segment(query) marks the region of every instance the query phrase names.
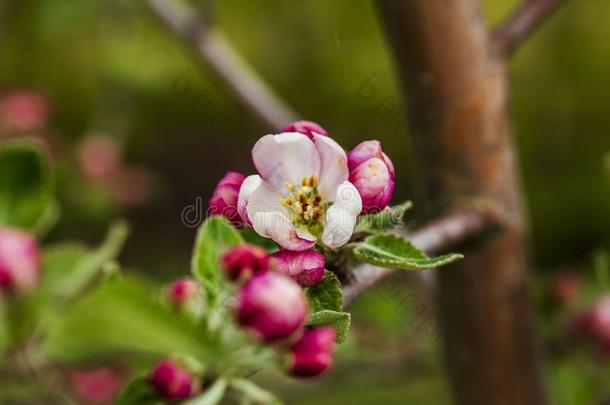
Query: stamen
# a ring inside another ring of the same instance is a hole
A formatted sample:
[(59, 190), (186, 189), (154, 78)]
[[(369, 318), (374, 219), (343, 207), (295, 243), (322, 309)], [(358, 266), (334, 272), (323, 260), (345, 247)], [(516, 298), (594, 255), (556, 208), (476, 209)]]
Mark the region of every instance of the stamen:
[(326, 208), (322, 201), (322, 197), (318, 192), (318, 177), (312, 175), (302, 179), (298, 188), (292, 183), (287, 181), (285, 184), (291, 195), (281, 200), (282, 204), (291, 212), (291, 218), (296, 225), (300, 226), (304, 226), (308, 228), (319, 226), (319, 221), (323, 220), (323, 214)]

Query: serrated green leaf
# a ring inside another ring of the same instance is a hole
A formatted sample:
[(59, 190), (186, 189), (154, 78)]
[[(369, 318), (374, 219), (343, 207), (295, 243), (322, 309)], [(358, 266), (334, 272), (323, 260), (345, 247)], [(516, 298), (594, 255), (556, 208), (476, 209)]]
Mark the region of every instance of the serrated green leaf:
[(409, 241), (396, 235), (390, 234), (378, 234), (367, 237), (364, 241), (357, 244), (353, 251), (355, 256), (358, 260), (379, 266), (390, 268), (408, 270), (423, 270), (447, 264), (464, 257), (459, 254), (448, 254), (432, 258), (429, 257), (423, 252), (416, 247)]
[(134, 378), (128, 383), (124, 387), (119, 394), (115, 402), (116, 405), (162, 405), (164, 401), (151, 384), (148, 376), (140, 376)]
[(336, 332), (336, 343), (343, 343), (347, 338), (351, 323), (351, 314), (347, 312), (339, 312), (327, 310), (323, 310), (312, 314), (308, 324), (311, 326), (331, 326), (335, 328)]
[(403, 203), (392, 207), (387, 207), (382, 211), (377, 213), (364, 215), (359, 217), (355, 230), (355, 232), (376, 232), (387, 229), (392, 227), (401, 226), (405, 212), (413, 206), (412, 201), (407, 201)]
[(51, 184), (45, 159), (42, 152), (36, 145), (22, 142), (10, 142), (0, 148), (0, 223), (25, 229), (32, 230), (42, 219), (51, 200), (50, 194)]
[(49, 336), (45, 345), (46, 352), (53, 359), (68, 362), (77, 362), (99, 357), (118, 355), (122, 358), (127, 354), (143, 356), (163, 356), (175, 353), (182, 353), (198, 359), (204, 362), (212, 360), (215, 352), (209, 345), (209, 341), (203, 331), (181, 314), (176, 313), (159, 301), (157, 291), (150, 290), (130, 280), (121, 278), (107, 282), (67, 309), (61, 319), (51, 326)]
[(222, 378), (217, 380), (203, 393), (194, 398), (187, 401), (183, 402), (183, 405), (215, 405), (219, 403), (223, 399), (227, 386), (227, 380)]
[(342, 298), (341, 285), (336, 275), (329, 271), (325, 270), (323, 278), (319, 284), (315, 286), (307, 288), (305, 291), (310, 305), (310, 309), (312, 313), (318, 312), (324, 310), (341, 311), (342, 307)]
[(254, 383), (248, 380), (244, 379), (234, 379), (229, 383), (234, 389), (240, 392), (248, 399), (255, 402), (255, 403), (280, 405), (283, 402), (278, 398), (272, 393), (260, 387)]
[(128, 230), (125, 222), (117, 222), (111, 227), (105, 240), (99, 248), (91, 250), (77, 243), (64, 243), (45, 249), (43, 256), (43, 288), (45, 292), (58, 297), (72, 297), (101, 272), (103, 265), (117, 256), (126, 238)]
[(206, 298), (210, 302), (214, 303), (219, 294), (222, 290), (222, 275), (219, 265), (219, 261), (224, 251), (243, 242), (242, 238), (238, 231), (223, 217), (219, 216), (212, 216), (205, 221), (199, 229), (193, 252), (192, 263), (192, 272), (195, 277), (203, 286)]

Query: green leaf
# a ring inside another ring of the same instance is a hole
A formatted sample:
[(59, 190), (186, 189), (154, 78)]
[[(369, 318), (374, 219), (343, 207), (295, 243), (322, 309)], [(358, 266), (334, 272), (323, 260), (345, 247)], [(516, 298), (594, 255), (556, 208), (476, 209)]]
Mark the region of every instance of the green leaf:
[(375, 232), (398, 226), (403, 226), (403, 219), (404, 215), (413, 205), (411, 201), (407, 201), (393, 207), (387, 207), (382, 211), (377, 213), (364, 215), (359, 217), (355, 230), (355, 232)]
[(162, 405), (164, 401), (151, 384), (148, 376), (140, 376), (132, 379), (120, 392), (115, 402), (116, 405)]
[(262, 388), (250, 381), (245, 379), (235, 379), (231, 381), (231, 386), (236, 390), (240, 392), (248, 399), (257, 403), (264, 404), (274, 404), (278, 405), (282, 403), (274, 394)]
[(51, 184), (47, 171), (47, 165), (42, 152), (38, 147), (32, 144), (21, 142), (11, 142), (0, 148), (0, 223), (30, 230), (42, 221), (51, 199), (50, 194)]
[(343, 343), (347, 338), (351, 323), (351, 314), (347, 312), (339, 312), (327, 310), (323, 310), (312, 314), (308, 324), (311, 326), (331, 326), (335, 328), (336, 332), (336, 343)]
[(450, 263), (464, 257), (459, 254), (448, 254), (432, 258), (430, 258), (423, 252), (416, 247), (409, 241), (393, 234), (378, 234), (367, 237), (364, 241), (357, 244), (353, 251), (355, 256), (358, 260), (379, 266), (390, 268), (408, 270), (422, 270), (431, 268)]
[(342, 298), (341, 285), (336, 275), (329, 271), (325, 270), (323, 278), (319, 284), (315, 286), (307, 288), (305, 291), (310, 305), (310, 309), (312, 313), (318, 312), (324, 310), (341, 311), (342, 307)]
[(209, 302), (215, 302), (222, 290), (222, 275), (219, 265), (219, 261), (224, 251), (243, 242), (242, 238), (238, 231), (223, 217), (219, 216), (212, 216), (205, 221), (199, 229), (193, 252), (192, 263), (192, 272), (195, 277), (203, 286), (206, 297)]
[(123, 358), (125, 354), (155, 356), (162, 356), (178, 353), (191, 356), (205, 362), (212, 359), (213, 351), (204, 332), (184, 316), (175, 312), (160, 302), (157, 291), (150, 291), (128, 279), (120, 278), (105, 283), (66, 310), (64, 316), (50, 328), (50, 332), (45, 347), (49, 356), (57, 360), (68, 362), (77, 362), (106, 356), (119, 355)]
[(182, 405), (214, 405), (218, 404), (222, 400), (227, 387), (227, 381), (222, 378), (217, 380), (202, 394), (194, 398), (183, 403)]
[(105, 240), (100, 247), (92, 251), (82, 245), (74, 243), (64, 243), (45, 249), (43, 256), (43, 289), (49, 294), (60, 297), (72, 297), (93, 280), (102, 271), (104, 264), (116, 257), (124, 243), (128, 232), (125, 222), (117, 222), (111, 227)]
[(0, 300), (0, 359), (2, 359), (6, 351), (11, 343), (11, 333), (10, 324), (5, 303), (3, 300)]

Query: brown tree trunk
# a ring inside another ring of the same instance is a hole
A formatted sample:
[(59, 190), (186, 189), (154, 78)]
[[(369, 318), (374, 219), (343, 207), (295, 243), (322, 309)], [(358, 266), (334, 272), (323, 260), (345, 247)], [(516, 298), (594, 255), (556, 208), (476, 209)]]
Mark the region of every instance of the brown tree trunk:
[(438, 301), (446, 354), (456, 402), (463, 405), (544, 404), (546, 400), (533, 324), (533, 316), (528, 288), (522, 209), (518, 174), (508, 115), (506, 67), (503, 60), (494, 52), (476, 0), (377, 0), (381, 18), (396, 59), (403, 92), (406, 96), (415, 156), (418, 164), (417, 177), (421, 180), (419, 202), (429, 217), (456, 207), (485, 207), (498, 213), (500, 229), (468, 250), (464, 261), (438, 271)]

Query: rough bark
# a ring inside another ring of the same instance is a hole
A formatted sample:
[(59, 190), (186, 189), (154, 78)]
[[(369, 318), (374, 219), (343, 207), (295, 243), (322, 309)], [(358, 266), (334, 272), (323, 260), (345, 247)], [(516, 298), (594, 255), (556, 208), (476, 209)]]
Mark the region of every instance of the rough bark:
[(406, 96), (418, 176), (418, 201), (428, 218), (450, 209), (485, 206), (499, 213), (501, 228), (465, 252), (466, 259), (438, 272), (438, 309), (443, 331), (446, 357), (457, 403), (466, 405), (489, 404), (546, 404), (534, 331), (528, 285), (520, 188), (508, 114), (506, 67), (493, 49), (476, 0), (377, 0), (380, 16), (396, 60), (403, 92)]

